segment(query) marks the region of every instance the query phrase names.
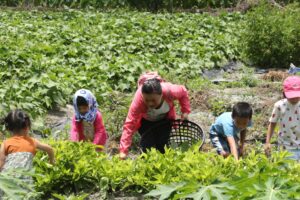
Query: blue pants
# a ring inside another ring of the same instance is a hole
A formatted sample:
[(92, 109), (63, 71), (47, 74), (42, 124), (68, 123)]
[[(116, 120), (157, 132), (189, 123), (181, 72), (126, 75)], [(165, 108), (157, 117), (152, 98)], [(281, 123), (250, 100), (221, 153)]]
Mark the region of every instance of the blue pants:
[(293, 65), (292, 64), (288, 72), (289, 74), (293, 74), (294, 75), (300, 72), (300, 68)]
[[(223, 151), (228, 152), (226, 153), (231, 153), (230, 151), (230, 147), (228, 143), (227, 138), (225, 137), (220, 136), (219, 134), (213, 131), (211, 131), (210, 134), (210, 139), (213, 146), (217, 151), (218, 155), (219, 154)], [(238, 143), (239, 139), (236, 135), (236, 137), (234, 137), (236, 145), (236, 147), (238, 147)]]
[(289, 150), (287, 151), (293, 154), (293, 155), (287, 158), (294, 160), (300, 161), (300, 150)]

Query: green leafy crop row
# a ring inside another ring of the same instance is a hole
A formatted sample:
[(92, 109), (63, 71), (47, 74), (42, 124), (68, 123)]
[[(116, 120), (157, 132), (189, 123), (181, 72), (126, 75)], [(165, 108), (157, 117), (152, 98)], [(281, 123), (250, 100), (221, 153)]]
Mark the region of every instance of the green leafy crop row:
[[(203, 197), (207, 196), (211, 198), (214, 196), (218, 199), (229, 199), (225, 197), (231, 197), (231, 199), (250, 199), (268, 196), (274, 191), (272, 200), (278, 198), (287, 199), (295, 199), (299, 198), (300, 165), (295, 162), (286, 159), (286, 152), (278, 153), (274, 152), (272, 159), (268, 158), (257, 149), (252, 151), (247, 157), (237, 162), (232, 158), (225, 159), (212, 153), (208, 153), (198, 152), (197, 148), (191, 149), (186, 152), (176, 151), (169, 148), (164, 155), (154, 150), (142, 155), (135, 160), (120, 160), (118, 156), (109, 158), (109, 156), (95, 151), (95, 147), (91, 144), (85, 143), (77, 143), (62, 141), (60, 142), (51, 142), (56, 151), (56, 159), (57, 163), (53, 166), (47, 164), (47, 158), (41, 154), (38, 154), (35, 159), (36, 173), (44, 175), (36, 177), (36, 188), (38, 192), (42, 192), (46, 197), (53, 193), (64, 194), (87, 192), (100, 191), (106, 194), (119, 192), (135, 194), (144, 194), (156, 188), (156, 185), (165, 185), (150, 193), (155, 196), (163, 194), (176, 199), (185, 195), (191, 195), (194, 193), (202, 193)], [(177, 188), (172, 184), (176, 182)]]
[(148, 69), (190, 78), (199, 76), (202, 69), (216, 67), (229, 60), (238, 58), (240, 54), (237, 46), (240, 29), (240, 22), (244, 17), (239, 14), (223, 14), (217, 17), (204, 14), (152, 14), (148, 13), (119, 11), (107, 13), (103, 13), (92, 11), (83, 12), (70, 10), (62, 12), (11, 11), (7, 10), (1, 10), (0, 17), (0, 106), (0, 115), (6, 113), (9, 109), (18, 108), (24, 109), (34, 115), (39, 115), (56, 105), (62, 105), (70, 101), (72, 93), (81, 88), (87, 88), (93, 91), (102, 105), (112, 91), (133, 91), (136, 87), (136, 80), (141, 73)]

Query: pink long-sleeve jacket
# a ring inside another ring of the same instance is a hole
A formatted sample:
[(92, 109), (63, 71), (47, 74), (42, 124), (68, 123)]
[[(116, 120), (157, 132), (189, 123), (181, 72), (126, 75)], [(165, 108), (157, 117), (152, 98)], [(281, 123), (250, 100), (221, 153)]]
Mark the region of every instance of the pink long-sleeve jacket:
[[(140, 128), (141, 124), (141, 119), (145, 117), (147, 112), (147, 107), (143, 100), (142, 94), (141, 87), (139, 87), (135, 94), (135, 96), (131, 104), (125, 123), (123, 127), (123, 131), (120, 143), (120, 152), (128, 154), (128, 150), (131, 145), (132, 141), (133, 134)], [(161, 84), (162, 88), (162, 92), (163, 98), (170, 106), (170, 110), (167, 116), (168, 119), (176, 119), (176, 113), (174, 103), (175, 99), (179, 101), (181, 108), (181, 113), (190, 113), (190, 104), (189, 100), (188, 93), (185, 87), (181, 85), (177, 85), (167, 82), (162, 82)]]
[[(93, 143), (97, 145), (105, 145), (106, 141), (108, 137), (104, 126), (102, 117), (100, 112), (98, 110), (97, 113), (94, 123), (93, 122), (94, 128), (94, 138)], [(84, 127), (82, 122), (77, 122), (75, 119), (75, 115), (72, 120), (72, 125), (71, 129), (70, 136), (71, 141), (84, 141), (85, 139), (83, 132)]]

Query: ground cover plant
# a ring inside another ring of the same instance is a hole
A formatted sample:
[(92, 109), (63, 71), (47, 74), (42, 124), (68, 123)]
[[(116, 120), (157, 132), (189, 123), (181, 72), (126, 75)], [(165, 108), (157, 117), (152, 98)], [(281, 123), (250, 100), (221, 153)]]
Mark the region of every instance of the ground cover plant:
[(71, 94), (77, 89), (82, 87), (91, 89), (100, 102), (107, 100), (107, 96), (114, 90), (122, 92), (133, 91), (136, 87), (136, 81), (139, 75), (147, 69), (154, 69), (166, 73), (171, 72), (176, 75), (190, 78), (199, 76), (202, 69), (217, 67), (228, 60), (237, 59), (240, 53), (237, 46), (239, 31), (239, 23), (244, 17), (239, 14), (223, 14), (218, 17), (196, 14), (156, 14), (133, 12), (119, 12), (103, 13), (91, 11), (87, 12), (68, 10), (64, 12), (53, 12), (17, 11), (3, 10), (0, 14), (1, 21), (0, 26), (0, 40), (1, 114), (5, 113), (10, 109), (17, 107), (29, 111), (33, 115), (40, 115), (57, 105), (63, 105), (70, 100)]

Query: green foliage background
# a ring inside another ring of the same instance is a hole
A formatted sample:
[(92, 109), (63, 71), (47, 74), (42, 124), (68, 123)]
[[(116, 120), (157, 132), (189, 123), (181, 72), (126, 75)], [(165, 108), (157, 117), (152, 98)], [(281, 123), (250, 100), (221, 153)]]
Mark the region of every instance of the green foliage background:
[(240, 22), (244, 18), (239, 13), (223, 14), (217, 17), (198, 14), (156, 14), (120, 11), (105, 13), (90, 11), (83, 12), (79, 11), (52, 12), (18, 11), (3, 10), (0, 14), (0, 75), (1, 79), (0, 86), (1, 115), (14, 108), (19, 108), (28, 111), (34, 116), (40, 115), (57, 105), (63, 105), (70, 100), (73, 93), (80, 88), (90, 89), (96, 96), (101, 106), (108, 100), (112, 91), (126, 92), (135, 90), (137, 78), (146, 70), (155, 70), (165, 74), (171, 73), (177, 77), (194, 78), (199, 76), (202, 69), (216, 67), (229, 60), (239, 58), (240, 52), (237, 45), (240, 32)]

